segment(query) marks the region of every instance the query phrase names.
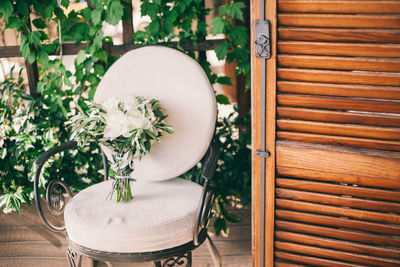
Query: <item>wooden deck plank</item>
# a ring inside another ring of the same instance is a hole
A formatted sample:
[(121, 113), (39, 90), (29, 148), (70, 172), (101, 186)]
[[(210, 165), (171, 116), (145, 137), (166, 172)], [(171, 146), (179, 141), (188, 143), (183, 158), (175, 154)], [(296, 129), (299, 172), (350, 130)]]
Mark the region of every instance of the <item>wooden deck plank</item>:
[[(68, 267), (65, 255), (66, 246), (65, 233), (55, 233), (47, 230), (42, 223), (37, 213), (35, 206), (28, 207), (24, 206), (21, 211), (21, 215), (14, 214), (0, 215), (0, 266), (29, 266), (52, 267)], [(234, 224), (228, 223), (230, 231), (227, 237), (214, 235), (212, 226), (210, 228), (211, 236), (222, 257), (223, 266), (236, 267), (244, 267), (251, 266), (251, 211), (249, 207), (242, 209), (230, 209), (230, 211), (238, 216), (242, 220), (238, 223)], [(193, 252), (193, 267), (210, 267), (214, 266), (211, 258), (205, 244)], [(111, 266), (120, 267), (142, 267), (153, 266), (150, 262), (149, 264), (114, 264)], [(82, 267), (90, 267), (89, 262), (86, 258), (83, 263)], [(100, 262), (97, 267), (108, 266)]]

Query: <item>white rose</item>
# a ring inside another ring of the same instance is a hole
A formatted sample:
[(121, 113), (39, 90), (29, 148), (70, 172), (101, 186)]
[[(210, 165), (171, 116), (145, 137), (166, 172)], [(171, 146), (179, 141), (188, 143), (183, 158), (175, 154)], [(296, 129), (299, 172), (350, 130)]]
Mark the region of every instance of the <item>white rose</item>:
[(102, 103), (101, 103), (107, 113), (112, 113), (118, 110), (118, 105), (120, 101), (116, 98), (112, 97), (113, 98), (108, 98), (107, 100)]
[(104, 132), (104, 137), (109, 138), (112, 140), (116, 138), (122, 134), (126, 131), (126, 117), (124, 113), (122, 111), (118, 110), (112, 110), (112, 112), (108, 113), (105, 115), (106, 125)]
[(149, 129), (153, 126), (152, 125), (149, 119), (145, 118), (140, 112), (136, 111), (131, 111), (126, 114), (126, 127), (127, 133), (122, 135), (125, 137), (129, 137), (130, 135), (129, 131), (133, 130), (134, 129)]
[(136, 98), (137, 97), (131, 96), (127, 96), (123, 101), (124, 105), (124, 109), (128, 112), (132, 111), (136, 111), (139, 104)]

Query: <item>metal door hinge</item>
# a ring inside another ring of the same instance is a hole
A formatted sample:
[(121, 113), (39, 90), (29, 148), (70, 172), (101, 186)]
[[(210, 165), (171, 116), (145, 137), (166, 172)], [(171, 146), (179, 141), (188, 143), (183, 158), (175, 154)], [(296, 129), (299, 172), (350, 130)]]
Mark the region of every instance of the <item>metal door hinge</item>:
[(267, 20), (256, 20), (255, 25), (255, 36), (256, 52), (256, 56), (263, 59), (268, 59), (271, 57), (270, 26), (270, 22)]
[(268, 151), (264, 151), (258, 150), (257, 149), (256, 154), (258, 157), (262, 157), (266, 158), (270, 157), (270, 152)]

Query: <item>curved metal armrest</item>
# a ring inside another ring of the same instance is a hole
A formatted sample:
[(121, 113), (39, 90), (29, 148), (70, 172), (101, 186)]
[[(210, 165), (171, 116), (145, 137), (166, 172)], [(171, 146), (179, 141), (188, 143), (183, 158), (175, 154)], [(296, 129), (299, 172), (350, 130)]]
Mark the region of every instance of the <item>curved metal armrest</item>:
[(220, 149), (217, 143), (213, 142), (210, 146), (209, 150), (207, 154), (202, 170), (201, 175), (201, 180), (203, 180), (203, 186), (202, 193), (198, 208), (196, 221), (194, 226), (193, 239), (194, 244), (197, 246), (199, 242), (198, 239), (199, 235), (202, 230), (207, 228), (209, 219), (211, 214), (211, 210), (214, 199), (214, 194), (212, 191), (208, 191), (207, 189), (209, 181), (213, 176), (216, 168), (220, 152)]
[[(70, 142), (60, 145), (42, 153), (35, 163), (36, 169), (34, 180), (34, 190), (35, 202), (39, 215), (44, 223), (50, 230), (57, 231), (62, 231), (65, 229), (65, 225), (61, 226), (56, 226), (51, 223), (47, 219), (44, 215), (41, 205), (40, 200), (40, 196), (38, 190), (40, 173), (43, 166), (48, 159), (52, 156), (60, 152), (77, 147), (77, 142), (71, 140)], [(46, 195), (46, 199), (48, 208), (52, 214), (57, 215), (62, 215), (65, 205), (65, 201), (63, 193), (54, 194), (53, 192), (54, 186), (59, 185), (65, 189), (68, 194), (70, 198), (72, 198), (72, 194), (69, 188), (63, 181), (59, 180), (51, 180), (47, 186)]]

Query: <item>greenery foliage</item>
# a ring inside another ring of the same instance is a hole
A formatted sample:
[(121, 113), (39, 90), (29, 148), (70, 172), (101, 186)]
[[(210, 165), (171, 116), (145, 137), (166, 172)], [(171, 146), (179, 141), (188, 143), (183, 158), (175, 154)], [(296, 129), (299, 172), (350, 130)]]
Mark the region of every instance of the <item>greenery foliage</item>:
[[(31, 63), (38, 61), (40, 77), (35, 98), (28, 95), (23, 85), (21, 76), (8, 78), (1, 83), (0, 118), (1, 129), (0, 142), (0, 183), (4, 185), (1, 191), (0, 205), (18, 212), (20, 203), (29, 203), (32, 198), (33, 161), (45, 150), (65, 142), (69, 139), (70, 134), (65, 125), (67, 118), (77, 113), (75, 105), (79, 105), (81, 109), (88, 110), (85, 101), (92, 99), (98, 84), (107, 69), (117, 58), (109, 55), (104, 48), (106, 43), (113, 43), (112, 38), (104, 35), (102, 28), (104, 22), (116, 25), (122, 20), (129, 20), (128, 10), (124, 2), (130, 3), (130, 0), (91, 0), (89, 6), (79, 10), (66, 12), (71, 3), (67, 0), (61, 0), (59, 5), (57, 0), (1, 0), (0, 5), (0, 16), (6, 21), (6, 28), (17, 29), (21, 40), (21, 54)], [(215, 75), (211, 70), (210, 64), (202, 54), (184, 50), (187, 44), (195, 45), (205, 39), (208, 27), (213, 35), (223, 34), (228, 37), (215, 48), (217, 58), (236, 63), (236, 74), (242, 73), (249, 77), (250, 68), (247, 31), (245, 27), (236, 25), (235, 20), (243, 20), (244, 3), (231, 1), (219, 7), (219, 14), (209, 26), (201, 19), (211, 10), (204, 8), (201, 0), (141, 0), (141, 16), (148, 16), (152, 19), (145, 31), (136, 31), (131, 42), (142, 45), (160, 43), (167, 45), (171, 40), (178, 40), (178, 48), (198, 60), (205, 70), (212, 83), (231, 84), (229, 77)], [(227, 213), (223, 206), (233, 197), (240, 197), (245, 204), (249, 202), (250, 178), (249, 130), (242, 134), (240, 138), (233, 137), (241, 121), (233, 116), (219, 122), (217, 133), (223, 149), (218, 171), (213, 186), (217, 194), (218, 204), (215, 210), (218, 219), (215, 224), (217, 232), (226, 229), (226, 220), (237, 220)], [(41, 191), (50, 179), (61, 178), (77, 192), (89, 183), (101, 181), (101, 159), (98, 146), (92, 145), (89, 149), (81, 149), (63, 153), (50, 160), (41, 177)], [(48, 56), (59, 52), (60, 46), (60, 39), (50, 39), (46, 31), (50, 23), (61, 23), (63, 41), (72, 41), (76, 44), (87, 43), (86, 48), (79, 51), (74, 63), (74, 71), (67, 70), (60, 59)], [(227, 97), (218, 94), (217, 101), (223, 104), (227, 104)]]

